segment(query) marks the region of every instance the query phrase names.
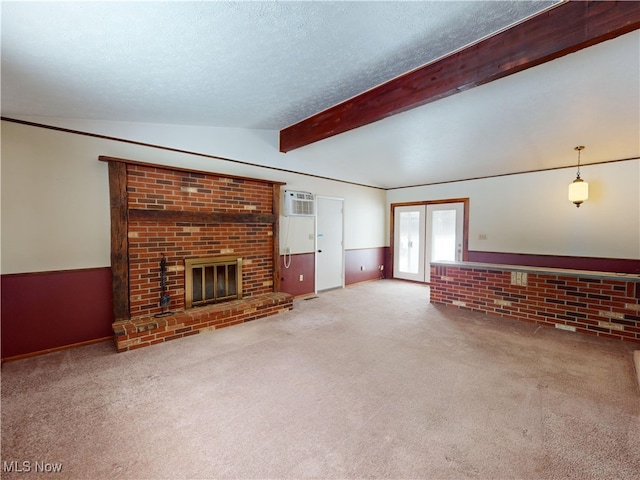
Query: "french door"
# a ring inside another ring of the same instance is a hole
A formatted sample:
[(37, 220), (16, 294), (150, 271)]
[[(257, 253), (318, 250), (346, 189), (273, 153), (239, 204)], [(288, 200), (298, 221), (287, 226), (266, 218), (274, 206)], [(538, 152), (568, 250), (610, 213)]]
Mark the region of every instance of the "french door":
[(394, 278), (425, 282), (429, 282), (429, 263), (437, 261), (463, 261), (464, 249), (464, 212), (465, 202), (457, 201), (448, 203), (431, 203), (408, 206), (395, 206), (393, 211), (394, 219)]

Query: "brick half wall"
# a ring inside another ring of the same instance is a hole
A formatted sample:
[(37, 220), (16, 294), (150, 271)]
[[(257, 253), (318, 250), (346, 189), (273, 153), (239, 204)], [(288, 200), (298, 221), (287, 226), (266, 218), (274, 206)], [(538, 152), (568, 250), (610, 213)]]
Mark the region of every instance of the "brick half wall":
[[(629, 279), (609, 277), (596, 278), (592, 275), (582, 275), (578, 273), (542, 272), (527, 270), (513, 270), (467, 265), (438, 265), (431, 265), (431, 303), (463, 308), (566, 330), (640, 343), (640, 283), (638, 278)], [(512, 285), (512, 274), (526, 273), (526, 285)]]

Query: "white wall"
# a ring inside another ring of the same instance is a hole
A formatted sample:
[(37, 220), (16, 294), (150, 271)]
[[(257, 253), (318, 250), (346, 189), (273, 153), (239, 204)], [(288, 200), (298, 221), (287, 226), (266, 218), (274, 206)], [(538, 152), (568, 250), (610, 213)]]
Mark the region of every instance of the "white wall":
[[(590, 197), (579, 209), (567, 200), (567, 190), (576, 173), (576, 168), (563, 169), (436, 185), (393, 190), (387, 193), (387, 204), (415, 201), (465, 197), (470, 198), (469, 229), (469, 249), (481, 251), (613, 258), (640, 259), (640, 159), (620, 162), (581, 167), (581, 176), (590, 186)], [(486, 240), (480, 240), (480, 234), (486, 235)]]
[[(353, 249), (385, 246), (385, 194), (383, 190), (349, 184), (253, 165), (175, 152), (139, 145), (51, 130), (3, 121), (1, 153), (1, 270), (2, 274), (101, 267), (110, 265), (110, 225), (107, 163), (98, 161), (98, 156), (103, 155), (204, 171), (286, 182), (285, 188), (344, 198), (345, 202), (345, 249)], [(110, 122), (91, 122), (91, 133), (150, 143), (161, 138), (164, 146), (231, 158), (252, 163), (260, 156), (274, 156), (273, 137), (278, 132), (196, 127), (176, 127)], [(292, 253), (313, 252), (309, 219), (296, 218), (291, 220), (289, 233)], [(46, 124), (81, 130), (82, 121), (48, 120)], [(285, 220), (281, 218), (281, 247), (284, 247)]]
[[(327, 182), (312, 177), (298, 176), (303, 178), (291, 179), (283, 189), (298, 190), (309, 192), (319, 195), (344, 199), (344, 244), (346, 250), (377, 247), (385, 246), (385, 233), (387, 217), (385, 200), (386, 195), (384, 190), (356, 186), (340, 182)], [(313, 252), (315, 248), (314, 237), (314, 217), (281, 217), (280, 243), (282, 254), (288, 246), (292, 254)]]
[[(579, 210), (567, 200), (567, 186), (575, 176), (574, 168), (387, 191), (354, 185), (264, 167), (173, 152), (150, 147), (32, 127), (3, 121), (1, 152), (1, 272), (5, 274), (108, 266), (110, 262), (110, 227), (107, 164), (97, 161), (99, 154), (173, 166), (286, 182), (286, 189), (307, 191), (321, 195), (345, 198), (345, 249), (382, 247), (389, 244), (389, 204), (411, 201), (470, 197), (470, 226), (469, 249), (482, 251), (640, 259), (640, 160), (582, 167), (582, 176), (590, 185), (590, 198)], [(279, 155), (273, 143), (278, 132), (196, 127), (175, 127), (109, 122), (92, 122), (90, 132), (152, 143), (166, 135), (161, 145), (206, 153), (256, 164), (261, 156), (269, 157), (271, 162), (288, 155)], [(281, 217), (281, 253), (287, 245), (293, 253), (313, 252), (313, 220), (308, 218), (287, 218)], [(81, 121), (50, 121), (49, 124), (70, 128), (81, 128)], [(486, 240), (479, 240), (480, 233), (486, 235)]]

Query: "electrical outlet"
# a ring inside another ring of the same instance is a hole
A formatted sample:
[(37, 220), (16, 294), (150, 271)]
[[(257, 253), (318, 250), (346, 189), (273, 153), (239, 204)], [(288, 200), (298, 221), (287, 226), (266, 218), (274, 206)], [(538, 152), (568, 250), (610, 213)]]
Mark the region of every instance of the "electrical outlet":
[(300, 274), (299, 276), (299, 280), (300, 282), (304, 281), (304, 277), (303, 274)]
[(365, 266), (361, 266), (360, 269), (361, 271), (365, 271)]
[(517, 272), (513, 271), (515, 272), (511, 272), (511, 283), (512, 285), (523, 286), (527, 286), (528, 282), (528, 277), (526, 272)]

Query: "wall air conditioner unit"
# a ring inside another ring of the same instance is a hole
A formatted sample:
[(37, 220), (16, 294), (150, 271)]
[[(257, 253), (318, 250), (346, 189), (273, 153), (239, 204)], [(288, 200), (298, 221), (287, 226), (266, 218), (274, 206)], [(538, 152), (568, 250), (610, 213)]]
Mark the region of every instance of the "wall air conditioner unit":
[(308, 192), (292, 191), (285, 190), (284, 195), (284, 216), (315, 216), (316, 212), (314, 195)]

